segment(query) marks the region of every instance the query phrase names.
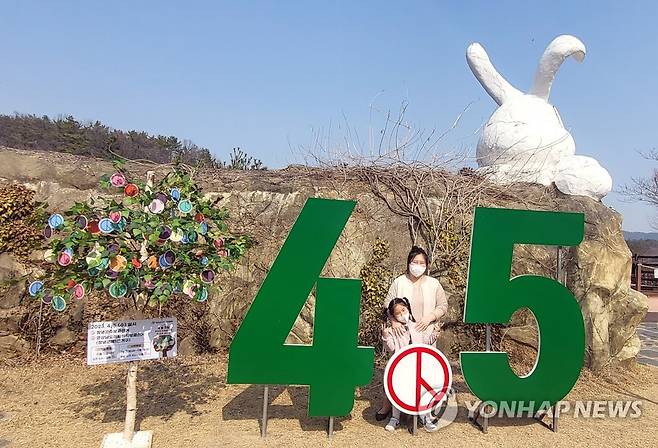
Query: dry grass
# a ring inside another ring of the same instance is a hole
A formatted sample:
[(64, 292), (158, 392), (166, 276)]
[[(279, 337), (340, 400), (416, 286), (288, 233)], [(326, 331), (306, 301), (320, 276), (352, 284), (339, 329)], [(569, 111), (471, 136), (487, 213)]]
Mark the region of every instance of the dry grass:
[[(658, 369), (636, 364), (623, 371), (615, 371), (596, 377), (585, 371), (567, 399), (607, 400), (611, 399), (642, 400), (642, 416), (635, 419), (574, 419), (571, 415), (561, 416), (559, 432), (554, 433), (530, 419), (491, 419), (489, 434), (482, 434), (467, 421), (464, 401), (473, 399), (456, 367), (455, 381), (460, 409), (456, 422), (435, 434), (421, 433), (415, 438), (402, 429), (391, 435), (372, 417), (381, 399), (381, 369), (377, 369), (372, 383), (359, 391), (351, 417), (336, 420), (334, 439), (328, 442), (325, 431), (326, 420), (306, 417), (306, 389), (302, 387), (277, 387), (272, 390), (268, 438), (262, 441), (259, 436), (259, 423), (262, 401), (262, 386), (225, 385), (226, 358), (221, 355), (198, 357), (188, 357), (140, 364), (138, 427), (154, 431), (154, 447), (285, 446), (391, 446), (400, 447), (449, 442), (451, 446), (553, 446), (656, 446), (658, 439)], [(78, 358), (50, 357), (38, 360), (17, 362), (0, 367), (2, 382), (0, 389), (0, 447), (99, 447), (104, 433), (120, 431), (122, 427), (126, 365), (88, 367)]]

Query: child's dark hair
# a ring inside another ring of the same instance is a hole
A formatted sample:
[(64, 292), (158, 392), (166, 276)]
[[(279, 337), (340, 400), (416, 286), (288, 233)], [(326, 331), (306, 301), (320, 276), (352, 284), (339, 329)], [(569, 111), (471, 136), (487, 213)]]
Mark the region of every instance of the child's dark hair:
[(411, 309), (410, 301), (405, 297), (401, 298), (395, 298), (390, 301), (388, 305), (387, 310), (385, 310), (385, 320), (389, 320), (387, 319), (394, 316), (394, 309), (396, 305), (400, 304), (404, 306), (408, 309), (410, 316), (410, 321), (415, 322)]
[(423, 249), (417, 246), (412, 246), (407, 258), (407, 273), (409, 273), (409, 267), (408, 267), (411, 262), (416, 256), (420, 254), (424, 257), (427, 268), (429, 268), (430, 262), (429, 263), (429, 258), (427, 252)]

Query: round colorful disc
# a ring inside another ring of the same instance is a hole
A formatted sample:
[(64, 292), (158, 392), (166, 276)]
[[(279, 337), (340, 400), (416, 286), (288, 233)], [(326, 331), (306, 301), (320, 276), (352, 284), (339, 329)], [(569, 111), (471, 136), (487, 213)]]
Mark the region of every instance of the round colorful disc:
[(85, 289), (83, 285), (81, 284), (76, 284), (73, 288), (72, 294), (75, 299), (80, 300), (85, 297)]
[(113, 223), (113, 229), (119, 231), (119, 232), (123, 232), (127, 224), (127, 221), (125, 217), (122, 217), (117, 223)]
[(54, 262), (58, 259), (53, 250), (49, 249), (47, 249), (46, 251), (45, 249), (43, 256), (45, 261), (52, 262)]
[(197, 302), (203, 302), (207, 300), (208, 296), (208, 292), (207, 288), (203, 287), (199, 288), (194, 297)]
[(66, 307), (66, 302), (63, 297), (59, 296), (53, 296), (52, 299), (51, 304), (53, 308), (57, 311), (63, 311)]
[(125, 176), (121, 173), (117, 172), (112, 175), (110, 179), (111, 184), (116, 187), (123, 187), (126, 185), (126, 181)]
[(93, 220), (88, 223), (88, 230), (93, 234), (98, 234), (100, 231), (99, 227), (99, 223), (97, 220)]
[(68, 266), (71, 262), (71, 258), (70, 254), (66, 252), (63, 252), (59, 254), (57, 261), (60, 266)]
[(114, 229), (114, 223), (108, 218), (104, 218), (99, 221), (99, 228), (102, 233), (106, 233), (107, 234), (111, 233)]
[(64, 224), (64, 219), (61, 214), (56, 214), (51, 215), (48, 220), (48, 224), (54, 229), (58, 229), (60, 227)]
[(30, 296), (34, 297), (38, 295), (39, 292), (43, 289), (43, 285), (44, 285), (42, 281), (33, 281), (29, 286), (28, 290), (30, 295)]
[(174, 242), (181, 242), (184, 236), (182, 229), (177, 229), (173, 231), (172, 231), (170, 236), (169, 237), (170, 240)]
[(194, 295), (194, 290), (195, 286), (194, 282), (190, 280), (186, 280), (183, 284), (182, 289), (183, 293), (191, 297), (195, 296)]
[(120, 298), (125, 296), (127, 292), (127, 287), (124, 283), (120, 282), (114, 282), (109, 286), (109, 291), (110, 295), (114, 298)]
[(168, 200), (167, 196), (163, 193), (162, 192), (158, 192), (157, 194), (156, 192), (155, 198), (166, 204), (167, 200)]
[(86, 229), (88, 224), (88, 220), (86, 216), (80, 215), (78, 216), (77, 216), (75, 221), (77, 226), (81, 229)]
[(122, 215), (120, 211), (111, 211), (109, 214), (109, 219), (114, 223), (118, 223), (121, 219)]
[(51, 303), (53, 298), (52, 294), (48, 291), (46, 291), (42, 297), (41, 299), (43, 303), (47, 305)]
[(158, 199), (154, 199), (149, 205), (149, 210), (151, 213), (158, 214), (162, 212), (163, 211), (165, 206), (163, 202)]
[(169, 238), (172, 234), (172, 231), (170, 227), (165, 226), (160, 229), (159, 239), (165, 240)]
[(125, 195), (129, 197), (133, 197), (137, 195), (139, 192), (139, 188), (134, 184), (129, 184), (125, 186), (124, 191)]
[(123, 271), (127, 266), (127, 259), (122, 255), (117, 255), (111, 258), (110, 257), (109, 267), (112, 271), (119, 272)]
[(163, 254), (162, 256), (159, 256), (158, 261), (159, 266), (163, 269), (167, 269), (168, 268), (172, 266), (168, 263), (167, 262)]
[(201, 280), (205, 283), (212, 283), (215, 277), (215, 274), (213, 270), (207, 269), (208, 270), (203, 270), (200, 274)]
[(191, 201), (188, 199), (183, 199), (185, 200), (181, 200), (178, 204), (178, 208), (182, 213), (186, 214), (191, 212), (193, 207)]
[(164, 258), (167, 263), (168, 264), (172, 266), (176, 259), (175, 253), (171, 250), (167, 250), (163, 255)]

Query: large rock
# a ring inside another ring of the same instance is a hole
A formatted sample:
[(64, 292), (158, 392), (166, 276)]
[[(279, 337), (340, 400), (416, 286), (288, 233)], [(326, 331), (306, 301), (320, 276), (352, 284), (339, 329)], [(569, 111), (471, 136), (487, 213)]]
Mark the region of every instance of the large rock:
[(53, 337), (48, 340), (48, 344), (61, 348), (67, 347), (77, 342), (78, 338), (78, 334), (66, 327), (63, 327), (58, 329)]
[[(197, 180), (209, 197), (215, 198), (230, 211), (230, 227), (254, 235), (258, 244), (251, 249), (232, 275), (221, 278), (223, 292), (209, 300), (209, 317), (208, 343), (215, 348), (225, 347), (238, 327), (307, 198), (313, 196), (356, 199), (357, 205), (322, 273), (323, 276), (357, 278), (363, 265), (369, 260), (377, 236), (390, 244), (391, 255), (385, 266), (395, 275), (403, 272), (411, 242), (406, 219), (392, 213), (380, 199), (371, 194), (368, 185), (349, 179), (335, 179), (326, 171), (291, 167), (282, 170), (245, 172), (228, 170), (200, 171)], [(621, 233), (621, 215), (597, 201), (586, 197), (564, 195), (554, 189), (533, 185), (522, 185), (523, 195), (483, 198), (483, 204), (500, 207), (584, 212), (586, 217), (586, 233), (584, 242), (576, 248), (563, 249), (563, 280), (581, 304), (587, 333), (587, 363), (595, 369), (633, 358), (640, 347), (634, 331), (648, 309), (646, 297), (630, 289), (631, 256)], [(112, 170), (111, 163), (72, 155), (0, 149), (0, 178), (22, 182), (38, 190), (37, 200), (47, 200), (53, 210), (61, 210), (75, 201), (98, 195), (95, 185), (101, 175)], [(554, 278), (556, 266), (556, 248), (530, 245), (516, 245), (512, 275), (532, 274)], [(443, 348), (466, 346), (473, 335), (463, 331), (463, 287), (452, 285), (448, 279), (440, 278), (449, 296), (449, 308), (440, 342)], [(89, 320), (118, 318), (121, 314), (115, 303), (87, 298), (60, 316), (55, 325), (84, 333)], [(310, 343), (312, 336), (314, 299), (311, 294), (288, 337), (288, 343)], [(513, 327), (526, 328), (536, 325), (530, 313), (518, 312), (512, 320)], [(16, 334), (16, 319), (10, 328), (7, 315), (0, 315), (0, 334)], [(179, 318), (179, 336), (181, 341), (192, 333)], [(145, 178), (145, 167), (128, 166), (136, 177)], [(531, 337), (514, 329), (508, 336), (522, 341)], [(19, 312), (20, 306), (6, 310)], [(78, 166), (81, 171), (69, 169)]]
[(0, 256), (0, 309), (6, 309), (15, 307), (19, 305), (22, 297), (26, 289), (26, 283), (25, 276), (27, 272), (25, 267), (9, 253), (2, 253)]
[(178, 356), (188, 356), (197, 354), (193, 336), (187, 336), (178, 342), (177, 353)]
[(15, 356), (19, 354), (26, 353), (30, 348), (29, 342), (17, 335), (5, 335), (0, 337), (0, 359), (7, 358)]
[(631, 262), (631, 253), (624, 239), (621, 229), (621, 218), (618, 213), (606, 207), (601, 207), (589, 199), (579, 198), (572, 203), (573, 208), (583, 210), (586, 216), (586, 239), (579, 245), (569, 250), (569, 258), (567, 262), (567, 285), (579, 301), (583, 314), (587, 335), (589, 365), (594, 369), (598, 369), (616, 361), (621, 361), (634, 357), (639, 351), (639, 341), (635, 330), (648, 311), (648, 300), (646, 296), (630, 288)]

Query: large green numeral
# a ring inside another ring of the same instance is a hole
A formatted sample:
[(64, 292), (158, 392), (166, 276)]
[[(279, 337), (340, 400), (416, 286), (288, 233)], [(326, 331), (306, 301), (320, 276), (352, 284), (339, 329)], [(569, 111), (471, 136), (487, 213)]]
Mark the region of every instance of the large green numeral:
[[(231, 383), (252, 384), (310, 385), (308, 416), (340, 416), (348, 414), (353, 408), (355, 387), (369, 383), (373, 373), (374, 353), (373, 347), (358, 347), (358, 333), (361, 281), (357, 279), (319, 278), (320, 274), (355, 205), (354, 201), (309, 198), (305, 204), (232, 342), (230, 349), (227, 381)], [(284, 342), (315, 283), (317, 282), (313, 345), (288, 345)]]
[(525, 275), (510, 279), (513, 248), (514, 244), (527, 244), (573, 246), (582, 242), (584, 231), (584, 215), (580, 213), (550, 212), (484, 208), (479, 208), (475, 211), (464, 318), (465, 323), (507, 323), (514, 312), (521, 308), (529, 308), (536, 318), (539, 332), (539, 353), (534, 369), (527, 376), (519, 377), (511, 370), (506, 352), (463, 352), (460, 356), (464, 377), (471, 391), (480, 399), (498, 404), (502, 402), (523, 401), (526, 407), (533, 401), (535, 412), (544, 401), (554, 404), (565, 396), (576, 382), (583, 364), (585, 341), (583, 318), (578, 304), (571, 292), (558, 282), (541, 276)]

